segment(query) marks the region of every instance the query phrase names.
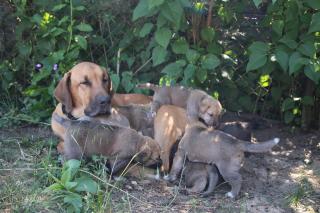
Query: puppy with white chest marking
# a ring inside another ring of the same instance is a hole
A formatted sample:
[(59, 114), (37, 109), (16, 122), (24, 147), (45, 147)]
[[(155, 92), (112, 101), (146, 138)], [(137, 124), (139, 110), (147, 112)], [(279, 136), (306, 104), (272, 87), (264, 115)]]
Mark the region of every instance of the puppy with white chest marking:
[(173, 87), (163, 86), (162, 87), (149, 83), (136, 85), (139, 88), (145, 88), (150, 89), (154, 91), (153, 100), (152, 104), (151, 109), (152, 114), (155, 114), (159, 108), (163, 105), (173, 105), (181, 107), (186, 109), (187, 113), (188, 121), (192, 123), (201, 120), (203, 120), (206, 125), (211, 126), (217, 126), (219, 123), (219, 119), (222, 111), (222, 107), (219, 101), (213, 98), (202, 90), (192, 89), (188, 89), (184, 87), (180, 86), (171, 86)]
[(87, 156), (87, 157), (100, 154), (104, 156), (107, 156), (114, 165), (112, 165), (113, 171), (115, 173), (126, 166), (134, 156), (136, 156), (135, 160), (147, 166), (159, 163), (160, 159), (160, 148), (156, 141), (149, 137), (143, 136), (134, 130), (111, 122), (102, 124), (100, 122), (76, 120), (68, 120), (54, 113), (52, 117), (56, 122), (63, 126), (66, 130), (63, 138), (65, 143), (64, 150), (64, 155), (65, 159), (79, 159), (83, 156)]
[(224, 180), (230, 183), (232, 190), (225, 195), (231, 198), (235, 198), (239, 193), (241, 186), (242, 178), (239, 172), (244, 156), (244, 152), (262, 153), (270, 150), (279, 142), (279, 138), (277, 138), (257, 144), (252, 144), (251, 142), (243, 141), (221, 131), (208, 128), (198, 122), (187, 127), (185, 134), (180, 141), (178, 150), (175, 155), (172, 168), (169, 177), (170, 181), (175, 181), (183, 166), (186, 157), (186, 159), (192, 162), (198, 162), (216, 165)]

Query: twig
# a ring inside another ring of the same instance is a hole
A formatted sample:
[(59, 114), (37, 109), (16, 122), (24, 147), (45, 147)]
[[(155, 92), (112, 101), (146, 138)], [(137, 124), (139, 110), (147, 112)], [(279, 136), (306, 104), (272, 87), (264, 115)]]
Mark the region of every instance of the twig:
[(72, 30), (73, 26), (73, 8), (72, 1), (74, 0), (70, 0), (70, 26), (69, 24), (70, 29), (69, 36), (69, 40), (67, 49), (67, 53), (68, 53), (70, 48), (73, 34), (73, 28)]
[(152, 59), (153, 58), (149, 58), (145, 63), (136, 70), (133, 74), (134, 75), (137, 73), (149, 63)]
[(117, 74), (119, 77), (120, 67), (120, 62), (121, 50), (122, 50), (120, 47), (117, 53)]

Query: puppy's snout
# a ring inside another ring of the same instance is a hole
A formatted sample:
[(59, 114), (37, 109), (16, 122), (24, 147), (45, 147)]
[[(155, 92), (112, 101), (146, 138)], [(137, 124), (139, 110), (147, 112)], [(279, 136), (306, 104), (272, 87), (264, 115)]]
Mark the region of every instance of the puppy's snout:
[(108, 96), (99, 96), (98, 95), (97, 100), (100, 105), (105, 105), (110, 103), (111, 101), (111, 100), (110, 96), (106, 95)]

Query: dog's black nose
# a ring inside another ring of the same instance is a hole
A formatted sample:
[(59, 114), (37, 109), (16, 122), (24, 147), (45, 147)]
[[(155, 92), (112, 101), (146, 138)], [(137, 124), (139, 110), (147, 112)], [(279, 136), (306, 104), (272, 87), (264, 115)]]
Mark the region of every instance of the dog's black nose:
[(111, 102), (111, 100), (110, 96), (98, 96), (97, 99), (99, 104), (103, 105), (107, 104)]

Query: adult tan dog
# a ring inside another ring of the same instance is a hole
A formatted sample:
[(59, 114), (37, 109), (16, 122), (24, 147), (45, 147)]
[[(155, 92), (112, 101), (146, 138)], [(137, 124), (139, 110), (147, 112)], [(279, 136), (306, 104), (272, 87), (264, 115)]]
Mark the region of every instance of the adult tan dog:
[(111, 105), (114, 106), (124, 106), (132, 104), (148, 104), (152, 102), (152, 96), (148, 96), (141, 94), (123, 94), (115, 93), (111, 101)]
[[(134, 95), (113, 95), (112, 87), (112, 83), (107, 71), (96, 64), (89, 62), (81, 62), (73, 67), (69, 72), (67, 72), (58, 84), (55, 90), (54, 95), (59, 102), (53, 113), (55, 113), (62, 117), (72, 119), (76, 119), (84, 116), (97, 117), (97, 115), (101, 121), (110, 114), (111, 106), (111, 101), (115, 96), (115, 100), (114, 104), (120, 104), (139, 103), (143, 98), (148, 96), (132, 94)], [(65, 128), (58, 123), (52, 118), (51, 125), (54, 134), (63, 139)], [(61, 141), (57, 148), (60, 153), (63, 153), (63, 141)], [(140, 99), (134, 99), (138, 97)]]
[(147, 166), (159, 163), (160, 161), (160, 148), (156, 141), (149, 137), (143, 136), (133, 129), (119, 125), (114, 125), (114, 122), (102, 124), (99, 122), (84, 120), (71, 120), (61, 117), (54, 113), (52, 118), (66, 129), (63, 138), (65, 142), (64, 151), (64, 156), (66, 160), (73, 159), (80, 159), (84, 156), (89, 157), (96, 154), (100, 154), (108, 157), (111, 162), (112, 171), (115, 173), (127, 166), (132, 158), (135, 157), (135, 160)]
[(169, 177), (169, 181), (175, 181), (183, 166), (184, 161), (186, 159), (192, 162), (198, 162), (216, 165), (223, 178), (230, 184), (232, 189), (225, 195), (231, 198), (235, 198), (239, 193), (241, 186), (242, 178), (239, 172), (244, 156), (244, 152), (250, 152), (259, 153), (266, 152), (272, 149), (272, 147), (279, 143), (279, 138), (277, 138), (257, 144), (253, 144), (249, 142), (240, 140), (232, 136), (221, 131), (208, 128), (199, 122), (187, 127), (185, 133), (180, 142), (178, 150), (175, 155)]
[(208, 126), (218, 126), (220, 117), (222, 112), (222, 107), (219, 101), (213, 98), (202, 90), (194, 89), (190, 89), (180, 86), (170, 86), (172, 87), (164, 86), (158, 86), (150, 83), (146, 83), (137, 85), (138, 88), (145, 88), (150, 89), (154, 91), (153, 100), (151, 108), (151, 113), (156, 114), (157, 110), (163, 105), (173, 105), (181, 107), (187, 110), (187, 116), (188, 120), (192, 123), (201, 120)]

